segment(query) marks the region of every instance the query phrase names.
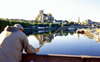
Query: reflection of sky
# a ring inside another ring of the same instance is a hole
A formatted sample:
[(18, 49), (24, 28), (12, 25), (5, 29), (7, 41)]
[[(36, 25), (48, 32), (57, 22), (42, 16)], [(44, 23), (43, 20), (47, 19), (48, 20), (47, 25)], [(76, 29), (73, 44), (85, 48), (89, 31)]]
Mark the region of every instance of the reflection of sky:
[(36, 37), (32, 35), (28, 37), (29, 43), (34, 47), (39, 47), (39, 42), (36, 38)]
[[(80, 34), (80, 36), (78, 40), (78, 35), (76, 34), (70, 35), (70, 34), (66, 36), (58, 36), (54, 37), (54, 39), (50, 42), (52, 43), (45, 43), (40, 49), (39, 53), (37, 54), (59, 54), (74, 55), (87, 55), (96, 56), (100, 56), (100, 47), (99, 49), (100, 45), (100, 44), (96, 42), (92, 39), (90, 39), (86, 37), (85, 36)], [(39, 47), (39, 42), (35, 37), (31, 35), (31, 36), (28, 37), (28, 38), (30, 42), (30, 44), (31, 44), (35, 47)]]

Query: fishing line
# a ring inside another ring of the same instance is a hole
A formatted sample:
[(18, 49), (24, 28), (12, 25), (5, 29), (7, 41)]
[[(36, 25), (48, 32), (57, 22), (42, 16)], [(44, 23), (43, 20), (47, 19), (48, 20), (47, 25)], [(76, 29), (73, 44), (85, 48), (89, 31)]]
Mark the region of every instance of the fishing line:
[[(39, 47), (40, 49), (50, 38), (51, 37), (57, 32), (61, 29), (61, 27), (59, 28), (47, 39), (45, 39), (47, 40), (43, 42)], [(72, 17), (69, 21), (75, 17), (76, 15)]]

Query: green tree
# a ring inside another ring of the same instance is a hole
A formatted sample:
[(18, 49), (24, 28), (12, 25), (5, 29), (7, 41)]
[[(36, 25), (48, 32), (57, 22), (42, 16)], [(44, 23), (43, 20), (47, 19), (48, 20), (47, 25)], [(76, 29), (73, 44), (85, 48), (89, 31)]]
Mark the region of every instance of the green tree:
[(38, 23), (35, 19), (33, 22), (33, 24)]
[(73, 35), (74, 33), (75, 32), (70, 32), (70, 35)]
[(47, 25), (49, 28), (49, 23), (44, 23), (45, 28)]
[(70, 23), (71, 25), (75, 23), (73, 22), (72, 20)]
[(51, 21), (49, 20), (47, 21), (45, 22), (47, 23), (51, 23)]
[(43, 27), (44, 27), (44, 24), (42, 23), (38, 23), (38, 26)]
[(65, 26), (70, 26), (70, 23), (66, 24), (63, 25)]

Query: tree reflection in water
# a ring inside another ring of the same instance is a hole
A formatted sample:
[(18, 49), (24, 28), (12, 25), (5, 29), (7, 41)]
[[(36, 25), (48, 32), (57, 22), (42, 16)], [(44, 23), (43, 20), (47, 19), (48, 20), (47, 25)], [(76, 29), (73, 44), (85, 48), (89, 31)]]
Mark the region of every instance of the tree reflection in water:
[[(55, 31), (44, 31), (44, 32), (40, 33), (37, 31), (37, 33), (34, 33), (34, 34), (27, 34), (28, 37), (29, 35), (34, 35), (38, 40), (39, 41), (39, 45), (43, 46), (45, 43), (51, 43), (52, 39), (54, 39), (54, 37), (56, 37), (56, 36), (66, 36), (70, 34), (71, 36), (74, 35), (76, 33), (76, 31), (61, 30), (59, 31), (54, 34)], [(89, 39), (94, 39), (96, 42), (100, 42), (100, 36), (99, 37), (94, 37), (97, 35), (91, 33), (91, 32), (85, 32), (85, 33), (77, 33), (77, 36), (78, 36), (78, 40), (80, 35), (83, 35), (89, 38)], [(53, 34), (53, 35), (52, 34)], [(52, 35), (52, 36), (51, 35)], [(48, 39), (49, 38), (49, 39)]]
[[(69, 32), (70, 35), (72, 35), (77, 31), (71, 31), (61, 30), (59, 31), (54, 34), (55, 31), (51, 31), (39, 33), (29, 34), (28, 32), (27, 36), (32, 35), (33, 35), (37, 38), (35, 39), (38, 39), (39, 43), (39, 45), (43, 46), (45, 43), (51, 43), (52, 39), (54, 39), (54, 37), (59, 36), (67, 36)], [(52, 34), (53, 34), (53, 35), (52, 36)]]

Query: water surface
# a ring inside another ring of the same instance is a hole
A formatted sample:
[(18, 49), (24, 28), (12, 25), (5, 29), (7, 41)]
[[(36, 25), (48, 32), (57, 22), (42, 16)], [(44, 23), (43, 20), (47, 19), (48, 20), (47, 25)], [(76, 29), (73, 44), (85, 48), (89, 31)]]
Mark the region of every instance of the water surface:
[(50, 35), (53, 35), (49, 33), (44, 34), (46, 33), (38, 34), (33, 35), (35, 34), (33, 34), (28, 36), (29, 42), (32, 46), (37, 47), (41, 46), (40, 51), (36, 54), (57, 54), (72, 55), (85, 55), (96, 56), (100, 56), (100, 46), (99, 42), (97, 42), (92, 38), (90, 38), (86, 36), (83, 34), (78, 34), (74, 32), (61, 31), (57, 33), (52, 36), (49, 40), (45, 42), (46, 39), (49, 38)]
[[(34, 47), (40, 47), (41, 45), (40, 51), (36, 54), (45, 54), (43, 55), (48, 54), (56, 54), (71, 55), (85, 55), (96, 56), (100, 56), (100, 39), (98, 40), (97, 38), (96, 40), (94, 39), (98, 37), (96, 37), (94, 38), (88, 35), (88, 36), (84, 34), (78, 34), (74, 31), (60, 31), (56, 33), (52, 36), (50, 36), (54, 33), (51, 31), (42, 31), (44, 32), (40, 31), (36, 31), (36, 33), (30, 34), (27, 35), (28, 39), (29, 39), (29, 43)], [(94, 35), (96, 36), (100, 36), (100, 35)], [(49, 38), (49, 39), (47, 42), (46, 40)]]

